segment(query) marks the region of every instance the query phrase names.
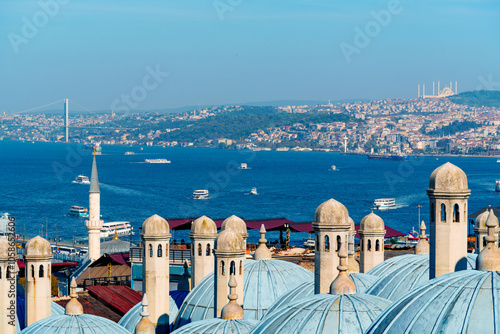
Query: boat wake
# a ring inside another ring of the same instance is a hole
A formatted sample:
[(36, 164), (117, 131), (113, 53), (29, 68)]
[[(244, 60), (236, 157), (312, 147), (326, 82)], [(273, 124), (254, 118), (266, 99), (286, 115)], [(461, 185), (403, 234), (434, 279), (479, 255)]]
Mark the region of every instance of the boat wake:
[(143, 196), (145, 193), (141, 191), (136, 190), (112, 185), (101, 183), (98, 185), (101, 187), (117, 194), (127, 195), (134, 196)]

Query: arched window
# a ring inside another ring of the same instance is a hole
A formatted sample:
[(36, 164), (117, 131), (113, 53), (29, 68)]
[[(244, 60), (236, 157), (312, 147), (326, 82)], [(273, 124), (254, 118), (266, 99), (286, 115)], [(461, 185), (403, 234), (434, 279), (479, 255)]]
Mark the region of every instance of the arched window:
[(329, 252), (330, 250), (330, 245), (329, 236), (327, 235), (325, 235), (324, 242), (324, 250), (325, 252)]
[(39, 268), (39, 276), (40, 278), (44, 277), (44, 270), (43, 265), (40, 265)]
[(220, 273), (223, 277), (225, 274), (225, 266), (224, 261), (221, 261), (220, 264)]
[(376, 240), (375, 251), (380, 251), (380, 241), (378, 239)]
[(336, 250), (337, 252), (340, 251), (341, 243), (341, 237), (339, 236), (337, 236), (337, 245)]
[(316, 235), (315, 248), (316, 251), (319, 251), (320, 247), (319, 249), (319, 235)]
[(441, 220), (442, 222), (446, 222), (446, 208), (445, 204), (441, 204)]
[(194, 258), (195, 252), (195, 248), (193, 244), (191, 244), (192, 251), (192, 255)]
[(240, 276), (243, 275), (243, 261), (240, 260), (239, 270), (239, 274)]
[(371, 251), (371, 241), (372, 240), (368, 239), (367, 244), (367, 250), (370, 251)]
[(435, 220), (435, 208), (434, 203), (431, 203), (430, 210), (431, 210), (430, 215), (431, 222), (434, 222)]
[(34, 266), (32, 264), (31, 267), (31, 275), (33, 279), (35, 276)]
[(454, 205), (453, 216), (453, 221), (456, 222), (460, 222), (460, 212), (459, 205), (457, 204)]
[(360, 251), (364, 251), (363, 244), (363, 239), (360, 239)]
[(210, 256), (210, 244), (208, 243), (206, 247), (206, 256)]
[(0, 279), (2, 279), (2, 268), (0, 265)]
[(160, 243), (158, 246), (157, 253), (157, 257), (162, 257), (162, 247)]
[(202, 248), (201, 244), (198, 244), (198, 256), (202, 256)]
[(153, 249), (152, 244), (149, 244), (149, 251), (150, 255), (148, 256), (153, 257)]
[(230, 275), (234, 275), (236, 274), (235, 263), (234, 261), (231, 261), (230, 266)]

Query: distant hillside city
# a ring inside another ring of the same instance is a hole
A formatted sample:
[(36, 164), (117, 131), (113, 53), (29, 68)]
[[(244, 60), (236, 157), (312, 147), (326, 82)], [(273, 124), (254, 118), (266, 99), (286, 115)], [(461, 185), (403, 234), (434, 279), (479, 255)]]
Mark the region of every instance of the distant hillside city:
[[(419, 154), (500, 155), (500, 92), (481, 91), (464, 93), (444, 98), (401, 100), (376, 100), (334, 104), (274, 106), (248, 106), (240, 105), (200, 108), (181, 113), (169, 114), (157, 112), (146, 112), (70, 113), (69, 142), (77, 143), (140, 146), (168, 146), (230, 148), (260, 150), (339, 150), (351, 153), (396, 154), (402, 155)], [(64, 142), (64, 118), (62, 113), (40, 113), (0, 116), (0, 140)]]

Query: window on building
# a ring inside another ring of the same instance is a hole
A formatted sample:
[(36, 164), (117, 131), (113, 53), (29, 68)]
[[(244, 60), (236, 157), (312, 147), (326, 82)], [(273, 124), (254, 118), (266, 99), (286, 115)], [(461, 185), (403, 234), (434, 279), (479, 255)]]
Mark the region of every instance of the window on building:
[(446, 222), (446, 208), (445, 204), (441, 204), (441, 220), (442, 222)]
[(338, 252), (340, 251), (341, 243), (341, 237), (339, 236), (337, 236), (337, 244), (336, 251)]
[(149, 251), (150, 255), (148, 256), (153, 257), (153, 249), (152, 244), (149, 244)]
[(329, 236), (327, 235), (325, 235), (324, 242), (324, 250), (325, 252), (329, 252), (330, 250), (330, 245)]
[(372, 240), (368, 239), (367, 244), (367, 250), (370, 251), (371, 251), (371, 241)]
[(206, 249), (206, 256), (210, 256), (210, 244), (207, 244)]
[(202, 254), (202, 248), (201, 244), (198, 244), (198, 256), (201, 256)]
[(235, 267), (235, 262), (233, 261), (231, 261), (230, 266), (230, 275), (235, 275), (236, 272)]
[(31, 275), (33, 279), (35, 276), (34, 266), (32, 264), (31, 267)]
[(454, 220), (452, 221), (456, 222), (460, 222), (460, 212), (459, 205), (457, 204), (454, 205), (453, 216)]
[(157, 257), (162, 257), (162, 247), (160, 243), (158, 246), (157, 253)]
[(40, 265), (39, 268), (39, 276), (40, 278), (44, 277), (44, 270), (43, 265)]
[(220, 264), (220, 273), (223, 277), (225, 274), (225, 266), (224, 261), (221, 261)]
[(378, 239), (376, 240), (375, 251), (380, 251), (380, 241)]

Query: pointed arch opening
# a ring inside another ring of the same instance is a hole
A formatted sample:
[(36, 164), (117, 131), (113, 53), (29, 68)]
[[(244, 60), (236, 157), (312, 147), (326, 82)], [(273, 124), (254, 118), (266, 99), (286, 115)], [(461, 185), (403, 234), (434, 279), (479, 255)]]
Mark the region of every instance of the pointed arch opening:
[(367, 250), (370, 251), (371, 251), (372, 245), (371, 246), (371, 241), (372, 240), (368, 239), (367, 244)]
[(460, 209), (458, 204), (456, 204), (454, 205), (453, 214), (453, 222), (460, 222)]
[(34, 278), (35, 276), (35, 272), (34, 265), (31, 265), (31, 277)]
[(153, 257), (153, 249), (152, 244), (149, 244), (149, 256), (152, 257)]
[(336, 252), (340, 251), (341, 243), (341, 238), (338, 234), (336, 240), (337, 243), (336, 248)]
[(200, 242), (198, 245), (198, 256), (202, 256), (202, 247)]
[(206, 250), (206, 256), (210, 256), (211, 247), (209, 243), (207, 243)]
[(376, 252), (380, 251), (380, 242), (377, 238), (375, 245), (375, 251), (378, 251)]
[(220, 274), (223, 276), (225, 276), (225, 265), (224, 261), (221, 261), (220, 264)]
[(39, 277), (42, 278), (44, 277), (44, 270), (43, 265), (40, 265), (39, 268)]
[(162, 247), (160, 243), (158, 246), (157, 253), (157, 257), (162, 257)]
[(330, 250), (330, 243), (329, 236), (327, 235), (325, 235), (324, 242), (324, 250), (325, 252), (329, 252)]
[(442, 222), (446, 222), (446, 206), (445, 204), (441, 204), (441, 220)]
[(230, 275), (235, 275), (236, 273), (235, 265), (235, 261), (231, 261), (230, 266)]

